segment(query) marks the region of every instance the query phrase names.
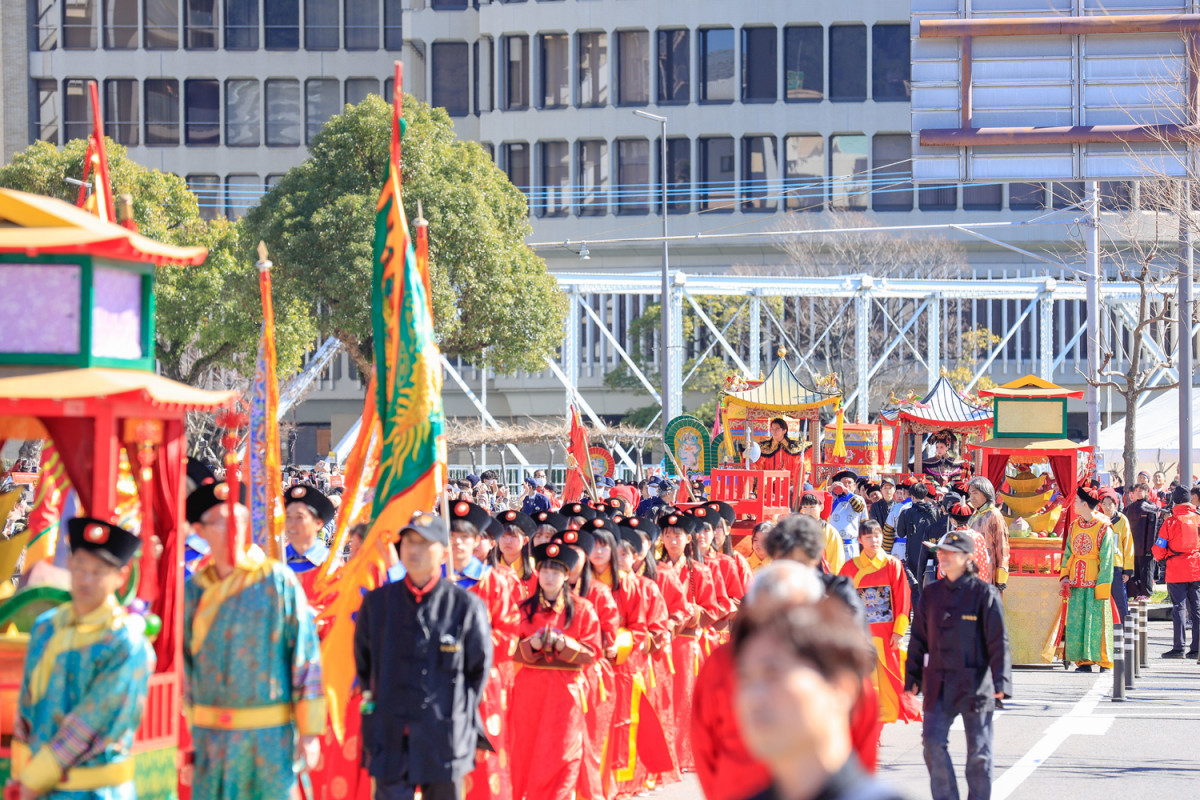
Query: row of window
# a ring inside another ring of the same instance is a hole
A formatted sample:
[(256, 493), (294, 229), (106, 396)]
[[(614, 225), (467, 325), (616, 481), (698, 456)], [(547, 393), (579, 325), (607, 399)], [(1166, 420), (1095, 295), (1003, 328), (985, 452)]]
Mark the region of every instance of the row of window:
[(190, 190), (196, 195), (201, 217), (208, 219), (226, 217), (232, 220), (240, 218), (251, 208), (258, 204), (263, 194), (273, 188), (283, 176), (279, 174), (268, 174), (265, 180), (255, 173), (231, 173), (223, 178), (215, 174), (188, 174), (185, 179)]
[[(431, 46), (431, 102), (456, 117), (476, 112), (495, 109), (497, 84), (491, 66), (497, 65), (500, 109), (591, 107), (618, 105), (713, 103), (773, 103), (782, 98), (790, 102), (834, 101), (908, 101), (910, 97), (910, 33), (908, 24), (856, 24), (824, 26), (817, 25), (761, 26), (734, 28), (626, 30), (616, 32), (540, 33), (532, 36), (521, 34), (502, 36), (498, 45), (488, 36), (470, 45), (460, 41), (434, 42)], [(610, 66), (610, 39), (616, 51)], [(470, 79), (471, 61), (476, 75)]]
[(32, 28), (32, 49), (96, 50), (98, 43), (107, 50), (176, 50), (182, 44), (188, 50), (296, 50), (331, 51), (340, 50), (379, 50), (381, 42), (385, 50), (402, 50), (401, 19), (403, 0), (196, 0), (62, 0), (61, 28), (56, 22), (55, 0), (35, 0), (36, 14)]
[[(378, 94), (381, 86), (377, 78), (357, 77), (341, 81), (335, 78), (294, 79), (229, 79), (223, 82), (210, 79), (187, 79), (181, 82), (171, 77), (140, 81), (120, 78), (103, 81), (102, 110), (106, 135), (122, 145), (174, 146), (178, 145), (246, 147), (268, 146), (289, 148), (311, 143), (325, 122), (343, 109), (343, 103), (358, 104), (369, 94)], [(86, 137), (90, 130), (87, 83), (86, 79), (69, 79), (62, 81), (62, 141)], [(34, 79), (33, 138), (60, 144), (58, 85), (53, 79)], [(384, 81), (385, 96), (392, 95), (391, 78)]]

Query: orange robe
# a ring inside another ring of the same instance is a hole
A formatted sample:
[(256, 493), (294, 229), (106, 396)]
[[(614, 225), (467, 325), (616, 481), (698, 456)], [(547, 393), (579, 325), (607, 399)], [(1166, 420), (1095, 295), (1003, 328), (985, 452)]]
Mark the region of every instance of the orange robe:
[(577, 800), (610, 800), (611, 781), (606, 774), (606, 765), (604, 757), (615, 708), (616, 681), (612, 662), (603, 653), (615, 645), (621, 625), (619, 608), (609, 587), (593, 576), (587, 598), (594, 605), (600, 624), (602, 648), (594, 663), (585, 672), (588, 685), (588, 707), (585, 714), (586, 735), (583, 767), (580, 772)]
[(770, 784), (771, 778), (767, 768), (747, 751), (743, 741), (734, 708), (734, 695), (736, 688), (735, 662), (731, 645), (726, 644), (713, 651), (697, 677), (693, 697), (693, 713), (691, 725), (691, 738), (697, 774), (706, 800), (739, 800), (756, 795)]
[[(668, 746), (678, 754), (675, 714), (674, 688), (678, 672), (674, 660), (674, 652), (676, 633), (694, 614), (687, 600), (684, 588), (674, 570), (660, 563), (655, 584), (663, 601), (669, 634), (663, 645), (651, 655), (651, 662), (655, 684), (652, 688), (651, 696), (662, 722)], [(683, 779), (677, 761), (675, 769), (657, 777), (664, 784), (674, 783)]]
[(495, 751), (477, 759), (475, 769), (464, 779), (464, 795), (467, 800), (511, 800), (512, 792), (508, 768), (508, 740), (505, 722), (508, 705), (508, 694), (513, 678), (512, 656), (516, 646), (519, 624), (518, 591), (514, 573), (506, 574), (498, 568), (491, 568), (484, 574), (483, 578), (467, 590), (481, 598), (487, 608), (492, 629), (493, 663), (480, 708), (486, 734)]
[(688, 607), (688, 616), (672, 641), (672, 658), (675, 672), (672, 699), (674, 715), (675, 746), (678, 766), (681, 771), (691, 771), (695, 768), (690, 739), (693, 688), (704, 659), (703, 643), (708, 627), (702, 623), (701, 613), (712, 619), (723, 618), (725, 611), (719, 602), (714, 579), (707, 565), (696, 563), (690, 564), (682, 557), (676, 567), (664, 561), (659, 566), (660, 571), (673, 570), (683, 588)]

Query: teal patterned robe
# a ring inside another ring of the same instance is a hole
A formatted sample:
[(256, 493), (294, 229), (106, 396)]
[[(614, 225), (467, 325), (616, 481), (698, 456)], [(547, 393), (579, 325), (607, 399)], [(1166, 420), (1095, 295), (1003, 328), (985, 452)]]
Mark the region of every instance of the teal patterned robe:
[[(148, 679), (155, 666), (154, 653), (140, 629), (127, 624), (129, 616), (112, 596), (98, 609), (78, 620), (70, 602), (40, 615), (30, 635), (14, 733), (14, 776), (31, 788), (49, 788), (47, 797), (65, 800), (133, 800), (136, 796), (133, 780), (93, 790), (56, 790), (60, 770), (87, 769), (131, 761), (131, 747), (144, 711)], [(34, 758), (25, 766), (16, 752), (23, 743)]]
[[(193, 800), (250, 800), (286, 798), (296, 784), (300, 765), (296, 761), (297, 735), (321, 735), (325, 718), (318, 640), (311, 610), (297, 579), (289, 568), (278, 561), (246, 559), (228, 579), (220, 580), (212, 565), (197, 573), (185, 585), (183, 643), (185, 674), (184, 704), (192, 724), (194, 752)], [(204, 726), (199, 714), (201, 707), (240, 710), (282, 705), (291, 707), (293, 721), (270, 727), (230, 730)]]

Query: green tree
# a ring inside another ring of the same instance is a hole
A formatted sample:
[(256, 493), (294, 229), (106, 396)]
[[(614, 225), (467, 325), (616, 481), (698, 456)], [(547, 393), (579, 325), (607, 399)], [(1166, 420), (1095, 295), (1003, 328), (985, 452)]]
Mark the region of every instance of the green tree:
[[(202, 383), (211, 368), (230, 368), (251, 374), (261, 325), (258, 275), (239, 242), (239, 226), (223, 220), (206, 221), (200, 217), (196, 198), (179, 176), (145, 168), (128, 157), (124, 146), (105, 140), (114, 197), (129, 193), (133, 199), (133, 211), (140, 233), (154, 239), (179, 246), (206, 246), (210, 252), (204, 265), (197, 267), (163, 267), (156, 272), (156, 356), (164, 375), (189, 384)], [(63, 149), (38, 141), (14, 157), (11, 163), (0, 168), (0, 186), (54, 197), (74, 203), (79, 188), (65, 179), (82, 177), (86, 142), (72, 139)], [(295, 371), (317, 332), (305, 307), (287, 299), (275, 305), (280, 372)]]
[[(457, 139), (447, 113), (406, 96), (402, 167), (405, 211), (415, 234), (418, 199), (429, 222), (430, 255), (436, 332), (442, 352), (485, 363), (499, 371), (539, 370), (561, 342), (566, 301), (543, 262), (523, 243), (530, 230), (526, 201), (478, 144)], [(373, 95), (329, 120), (313, 142), (308, 160), (291, 170), (245, 219), (247, 244), (264, 239), (278, 264), (277, 285), (284, 291), (307, 302), (323, 334), (337, 336), (364, 372), (371, 362), (371, 314), (372, 249), (376, 204), (388, 168), (391, 107)]]

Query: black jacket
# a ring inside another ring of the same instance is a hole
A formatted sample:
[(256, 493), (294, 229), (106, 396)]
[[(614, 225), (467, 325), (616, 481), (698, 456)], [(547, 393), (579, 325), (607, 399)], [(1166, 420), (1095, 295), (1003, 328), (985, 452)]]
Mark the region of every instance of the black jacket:
[(1132, 541), (1135, 556), (1152, 556), (1151, 550), (1156, 537), (1161, 517), (1161, 510), (1153, 503), (1147, 500), (1129, 502), (1124, 511), (1129, 522)]
[(994, 708), (994, 694), (1001, 691), (1006, 697), (1011, 695), (1011, 663), (1000, 592), (974, 575), (965, 575), (953, 582), (943, 578), (927, 586), (922, 593), (915, 609), (906, 666), (906, 688), (920, 688), (924, 695), (924, 709), (932, 710), (940, 694), (947, 709), (957, 712), (984, 712)]
[(484, 731), (478, 710), (492, 662), (491, 630), (483, 601), (447, 580), (441, 579), (419, 603), (405, 581), (385, 585), (365, 595), (356, 620), (354, 651), (359, 685), (373, 694), (374, 712), (363, 716), (363, 760), (371, 775), (383, 784), (400, 783), (415, 785), (458, 780), (474, 769), (477, 741)]
[(896, 538), (906, 538), (906, 555), (905, 564), (908, 570), (919, 583), (924, 573), (931, 551), (921, 543), (931, 539), (938, 540), (944, 531), (943, 516), (940, 506), (928, 500), (914, 502), (899, 514), (896, 527)]

